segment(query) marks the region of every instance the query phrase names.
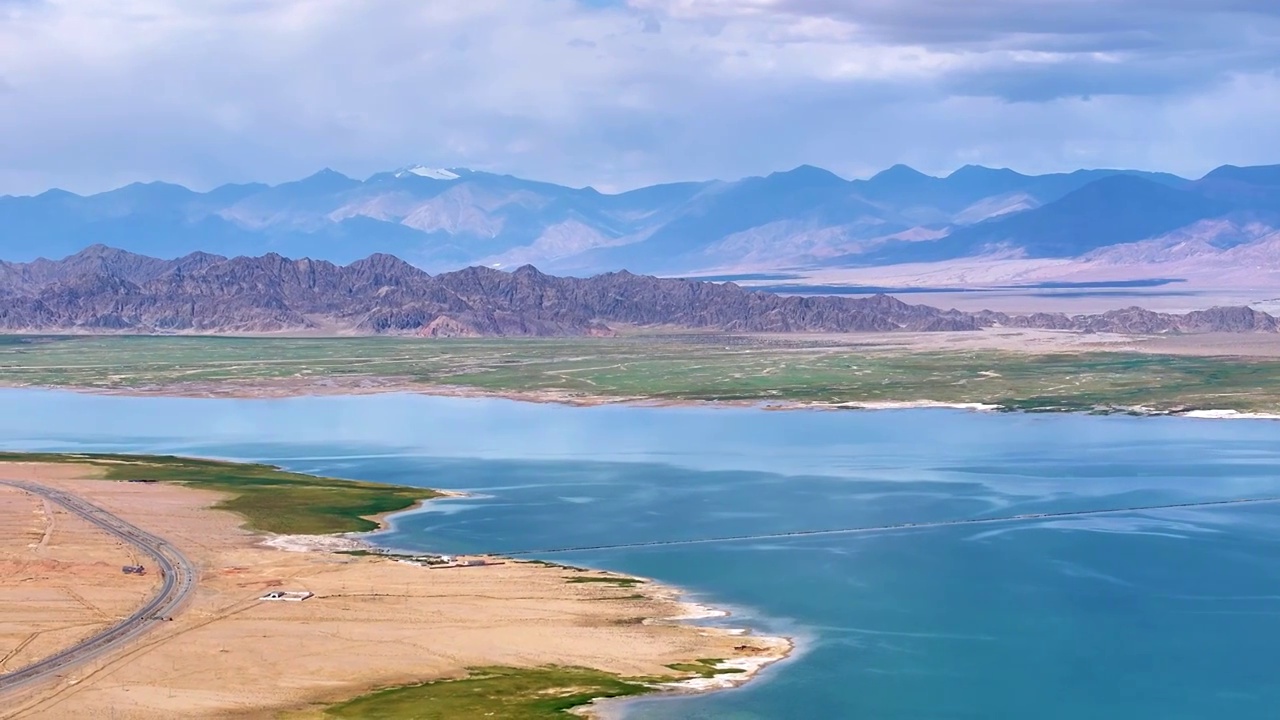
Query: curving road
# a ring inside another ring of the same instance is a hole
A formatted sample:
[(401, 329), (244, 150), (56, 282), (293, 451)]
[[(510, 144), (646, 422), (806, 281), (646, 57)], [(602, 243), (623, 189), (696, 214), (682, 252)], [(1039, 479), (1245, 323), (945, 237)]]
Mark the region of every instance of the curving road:
[(196, 585), (196, 571), (190, 561), (176, 548), (165, 541), (74, 495), (37, 484), (0, 479), (0, 484), (16, 488), (48, 499), (126, 543), (134, 546), (151, 560), (162, 576), (161, 588), (150, 600), (135, 612), (115, 625), (85, 640), (30, 665), (0, 676), (0, 695), (51, 680), (117, 649), (151, 629), (153, 623), (171, 616), (186, 601)]

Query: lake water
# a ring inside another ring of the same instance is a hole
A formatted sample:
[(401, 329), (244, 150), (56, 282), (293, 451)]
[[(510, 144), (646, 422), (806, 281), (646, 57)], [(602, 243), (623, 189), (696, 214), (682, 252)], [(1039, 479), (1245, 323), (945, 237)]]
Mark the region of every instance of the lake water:
[[(396, 395), (256, 401), (105, 397), (41, 391), (0, 391), (0, 445), (10, 449), (174, 452), (275, 462), (302, 471), (471, 491), (476, 498), (443, 501), (402, 517), (379, 540), (400, 548), (446, 551), (497, 551), (730, 536), (1280, 495), (1280, 423), (1261, 421), (966, 413), (961, 411), (791, 412), (717, 408), (570, 407)], [(905, 720), (1276, 718), (1280, 694), (1280, 505), (1257, 504), (897, 530), (883, 533), (781, 538), (570, 553), (549, 558), (640, 574), (688, 588), (703, 602), (733, 609), (733, 623), (798, 637), (801, 652), (742, 689), (688, 698), (638, 701), (626, 709), (632, 720), (835, 718)]]

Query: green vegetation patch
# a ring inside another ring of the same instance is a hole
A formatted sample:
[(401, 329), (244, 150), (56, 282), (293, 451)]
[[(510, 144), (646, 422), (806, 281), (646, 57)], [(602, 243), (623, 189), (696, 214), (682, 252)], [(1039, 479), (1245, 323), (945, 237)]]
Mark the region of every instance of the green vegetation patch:
[(437, 497), (438, 493), (428, 489), (328, 478), (289, 472), (273, 466), (165, 456), (90, 454), (0, 453), (0, 462), (40, 462), (83, 463), (103, 469), (108, 480), (174, 483), (226, 493), (229, 497), (215, 506), (243, 515), (250, 529), (262, 532), (286, 534), (322, 534), (371, 531), (378, 525), (366, 517), (408, 509), (420, 501)]
[(587, 577), (574, 577), (567, 580), (568, 584), (607, 584), (623, 588), (631, 588), (644, 583), (644, 581), (636, 578), (608, 577), (589, 576)]
[(586, 705), (596, 699), (634, 696), (652, 692), (649, 679), (624, 679), (608, 673), (584, 668), (556, 667), (525, 669), (493, 667), (471, 669), (469, 677), (381, 690), (332, 707), (325, 713), (331, 717), (370, 720), (460, 720), (464, 718), (484, 718), (492, 720), (554, 720), (573, 717), (569, 710)]
[(720, 659), (700, 659), (693, 663), (679, 663), (667, 665), (672, 670), (686, 675), (707, 678), (722, 674), (733, 674), (746, 672), (739, 668), (722, 668), (716, 667), (724, 661)]
[(551, 567), (574, 572), (591, 572), (591, 569), (571, 565), (538, 559), (529, 559), (517, 561), (527, 564), (532, 564), (547, 567)]

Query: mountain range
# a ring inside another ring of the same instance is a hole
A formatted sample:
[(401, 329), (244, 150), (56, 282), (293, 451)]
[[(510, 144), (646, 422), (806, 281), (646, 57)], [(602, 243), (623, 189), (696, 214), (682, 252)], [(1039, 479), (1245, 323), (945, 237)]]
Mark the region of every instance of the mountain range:
[(199, 252), (168, 261), (97, 245), (58, 261), (0, 262), (0, 330), (25, 332), (244, 333), (302, 332), (460, 336), (610, 335), (623, 326), (695, 328), (731, 332), (817, 332), (968, 331), (997, 326), (1136, 333), (1203, 332), (1277, 332), (1276, 318), (1246, 307), (1216, 308), (1181, 315), (1154, 313), (1137, 307), (1095, 315), (972, 313), (908, 304), (884, 295), (861, 298), (784, 296), (723, 283), (641, 276), (622, 270), (585, 278), (550, 276), (527, 264), (511, 272), (477, 266), (433, 276), (389, 254), (376, 254), (346, 265), (311, 259), (290, 260), (277, 254), (230, 258)]
[(33, 196), (0, 196), (0, 256), (17, 261), (62, 257), (99, 242), (149, 256), (176, 258), (201, 249), (225, 256), (273, 253), (349, 263), (376, 253), (393, 254), (432, 272), (474, 265), (509, 268), (532, 263), (554, 273), (584, 275), (620, 269), (666, 275), (687, 275), (717, 269), (861, 267), (978, 257), (1074, 258), (1115, 250), (1118, 254), (1180, 252), (1189, 237), (1214, 253), (1275, 236), (1280, 223), (1280, 166), (1221, 167), (1196, 180), (1166, 174), (1125, 170), (1090, 170), (1030, 176), (1006, 169), (966, 166), (945, 177), (931, 177), (899, 164), (866, 180), (848, 180), (811, 165), (743, 180), (674, 183), (609, 194), (484, 172), (413, 167), (358, 180), (330, 170), (280, 185), (231, 184), (200, 193), (169, 183), (139, 183), (87, 197), (55, 189)]

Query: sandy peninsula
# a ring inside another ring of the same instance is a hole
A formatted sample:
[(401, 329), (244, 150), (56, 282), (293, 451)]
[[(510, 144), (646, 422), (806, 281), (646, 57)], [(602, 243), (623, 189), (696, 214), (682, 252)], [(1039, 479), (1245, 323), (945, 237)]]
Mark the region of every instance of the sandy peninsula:
[[(737, 682), (790, 651), (789, 641), (698, 627), (674, 620), (692, 613), (674, 590), (651, 583), (633, 585), (570, 580), (609, 574), (498, 559), (483, 567), (432, 569), (387, 557), (344, 554), (349, 542), (300, 538), (267, 538), (242, 529), (239, 516), (212, 508), (220, 494), (161, 483), (130, 483), (95, 479), (93, 467), (60, 464), (0, 463), (0, 476), (70, 491), (179, 547), (199, 567), (198, 591), (185, 610), (126, 649), (54, 683), (0, 701), (0, 718), (98, 717), (118, 719), (320, 717), (327, 706), (379, 688), (464, 676), (471, 667), (581, 666), (628, 676), (679, 677), (668, 665), (719, 657), (748, 672), (732, 676)], [(156, 578), (123, 575), (120, 566), (134, 561), (126, 547), (86, 523), (16, 489), (0, 488), (0, 671), (13, 670), (90, 635), (134, 610), (153, 589)], [(274, 590), (313, 593), (304, 602), (272, 602), (258, 599)], [(685, 684), (691, 690), (722, 683)]]

